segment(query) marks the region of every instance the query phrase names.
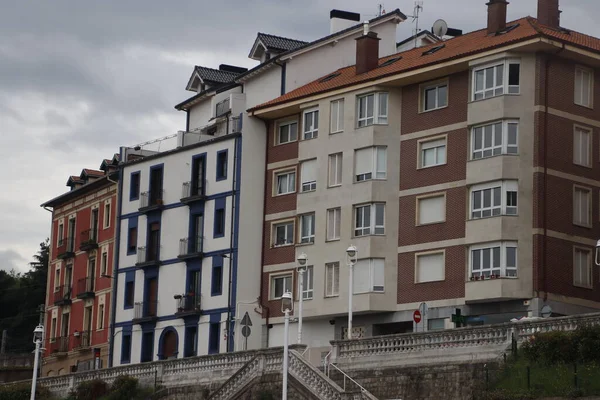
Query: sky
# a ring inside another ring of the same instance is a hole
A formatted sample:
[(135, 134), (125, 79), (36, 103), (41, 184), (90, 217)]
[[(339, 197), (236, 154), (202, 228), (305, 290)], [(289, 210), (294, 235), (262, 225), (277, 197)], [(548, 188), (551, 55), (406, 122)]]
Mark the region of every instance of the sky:
[[(257, 63), (247, 57), (257, 33), (261, 32), (310, 41), (329, 34), (329, 10), (339, 9), (361, 13), (362, 20), (375, 17), (381, 0), (179, 0), (175, 2), (160, 0), (0, 0), (0, 182), (4, 191), (0, 196), (0, 269), (26, 271), (33, 255), (50, 232), (51, 214), (39, 205), (67, 191), (66, 182), (70, 175), (78, 175), (83, 168), (98, 169), (104, 158), (111, 158), (120, 146), (128, 146), (173, 134), (185, 128), (185, 114), (174, 110), (175, 105), (193, 94), (184, 90), (195, 64), (215, 68), (222, 63), (250, 67)], [(467, 32), (485, 27), (487, 16), (486, 0), (425, 0), (419, 27), (427, 29), (439, 18), (445, 19), (450, 27)], [(561, 0), (562, 26), (600, 38), (600, 27), (592, 19), (600, 13), (600, 0)], [(535, 16), (537, 0), (512, 0), (508, 8), (508, 19), (512, 20), (528, 15)], [(410, 16), (413, 12), (414, 0), (387, 1), (382, 3), (387, 12), (397, 8)], [(409, 19), (398, 26), (398, 41), (410, 37), (415, 25)]]

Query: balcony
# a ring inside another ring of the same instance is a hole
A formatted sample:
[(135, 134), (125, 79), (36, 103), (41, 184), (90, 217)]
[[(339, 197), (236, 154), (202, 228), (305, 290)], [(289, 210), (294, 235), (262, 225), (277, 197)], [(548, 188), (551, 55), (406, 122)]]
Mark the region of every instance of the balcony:
[(180, 201), (185, 204), (189, 204), (194, 202), (199, 201), (205, 200), (206, 196), (206, 180), (201, 180), (203, 181), (197, 182), (190, 181), (182, 183), (182, 192)]
[(186, 295), (177, 295), (174, 297), (177, 303), (176, 306), (176, 315), (180, 316), (195, 315), (200, 314), (201, 310), (201, 296), (202, 295), (198, 294), (191, 293)]
[(69, 336), (61, 336), (50, 340), (49, 347), (51, 354), (58, 357), (62, 357), (66, 356), (69, 350)]
[(216, 104), (215, 117), (218, 118), (226, 114), (230, 111), (231, 107), (230, 106), (230, 99), (229, 97), (225, 99)]
[(148, 248), (144, 246), (145, 247), (137, 247), (137, 259), (136, 266), (142, 268), (151, 267), (155, 267), (160, 265), (160, 261), (158, 253), (158, 249), (151, 247)]
[(94, 279), (90, 277), (86, 277), (88, 278), (83, 278), (78, 280), (77, 285), (77, 298), (80, 299), (94, 298), (95, 295), (94, 290)]
[(67, 238), (63, 238), (58, 240), (57, 255), (57, 259), (62, 259), (73, 258), (75, 255), (74, 246), (74, 242), (73, 238), (69, 237)]
[(74, 345), (74, 349), (80, 351), (86, 351), (91, 349), (91, 332), (89, 331), (83, 331), (79, 332), (77, 330), (74, 334), (74, 339), (73, 337)]
[(134, 305), (134, 317), (132, 321), (135, 324), (139, 324), (147, 322), (155, 322), (157, 318), (157, 311), (158, 301), (148, 301), (146, 302), (136, 302)]
[(54, 305), (59, 306), (66, 305), (70, 305), (71, 303), (71, 298), (72, 294), (71, 287), (70, 285), (63, 285), (54, 290), (55, 291), (53, 296), (54, 298)]
[(81, 251), (86, 251), (93, 250), (98, 248), (98, 234), (97, 230), (93, 229), (88, 229), (88, 230), (81, 232), (81, 238), (79, 247)]
[(191, 238), (184, 238), (180, 239), (179, 246), (179, 252), (178, 259), (187, 259), (200, 258), (202, 257), (203, 241), (203, 236), (195, 236)]
[(139, 211), (143, 213), (162, 209), (164, 206), (164, 190), (157, 190), (153, 191), (144, 192), (140, 194), (139, 207)]
[(242, 131), (242, 117), (241, 115), (236, 117), (232, 117), (230, 120), (230, 129), (229, 133), (232, 134), (237, 133), (241, 133)]

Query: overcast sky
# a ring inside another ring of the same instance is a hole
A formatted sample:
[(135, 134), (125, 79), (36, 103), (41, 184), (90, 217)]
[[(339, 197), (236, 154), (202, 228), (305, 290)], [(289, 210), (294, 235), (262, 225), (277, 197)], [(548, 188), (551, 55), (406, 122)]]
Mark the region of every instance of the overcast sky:
[[(216, 68), (222, 63), (251, 67), (256, 63), (246, 57), (258, 31), (309, 41), (329, 34), (329, 11), (334, 8), (362, 13), (362, 19), (375, 17), (379, 2), (374, 0), (180, 0), (176, 2), (160, 0), (0, 0), (0, 180), (3, 190), (0, 200), (0, 269), (25, 271), (40, 242), (49, 235), (51, 214), (39, 207), (41, 203), (66, 191), (65, 184), (69, 175), (79, 173), (83, 167), (98, 169), (102, 159), (111, 157), (121, 145), (131, 145), (171, 134), (185, 127), (185, 116), (172, 107), (192, 94), (184, 90), (194, 64)], [(450, 27), (462, 29), (466, 32), (484, 27), (486, 22), (486, 0), (425, 0), (420, 26), (427, 30), (438, 17), (445, 19)], [(600, 26), (592, 21), (600, 12), (600, 2), (596, 0), (562, 0), (562, 26), (600, 37)], [(509, 20), (536, 14), (537, 0), (513, 0), (509, 6)], [(413, 0), (383, 2), (387, 12), (399, 7), (406, 15), (412, 14)], [(398, 27), (398, 40), (409, 37), (414, 26), (409, 19)]]

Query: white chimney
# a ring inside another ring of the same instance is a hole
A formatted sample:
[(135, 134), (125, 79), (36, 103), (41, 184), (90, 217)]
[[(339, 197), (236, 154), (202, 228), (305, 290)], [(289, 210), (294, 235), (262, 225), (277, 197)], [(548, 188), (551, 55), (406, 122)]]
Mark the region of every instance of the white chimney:
[(332, 34), (346, 29), (356, 25), (360, 22), (360, 14), (344, 11), (333, 9), (330, 13), (330, 34)]

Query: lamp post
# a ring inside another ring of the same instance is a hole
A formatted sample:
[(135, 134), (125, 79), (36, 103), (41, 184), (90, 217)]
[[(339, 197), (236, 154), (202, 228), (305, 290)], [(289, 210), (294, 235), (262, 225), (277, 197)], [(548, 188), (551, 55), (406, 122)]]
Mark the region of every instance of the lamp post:
[(299, 298), (298, 321), (298, 326), (297, 343), (300, 344), (302, 343), (302, 337), (303, 299), (303, 286), (304, 274), (307, 269), (307, 265), (306, 267), (308, 257), (304, 252), (298, 256), (297, 260), (298, 264), (297, 270), (299, 275)]
[(346, 250), (348, 260), (349, 274), (348, 312), (348, 318), (347, 339), (352, 339), (352, 317), (353, 285), (353, 268), (357, 260), (357, 249), (353, 244)]
[(40, 323), (34, 330), (33, 343), (35, 343), (35, 348), (34, 363), (32, 383), (30, 400), (35, 400), (36, 386), (37, 382), (39, 359), (39, 354), (41, 350), (41, 344), (43, 339), (44, 327)]
[(293, 309), (293, 300), (292, 293), (286, 291), (282, 297), (281, 309), (284, 314), (285, 318), (284, 319), (285, 323), (284, 334), (284, 343), (283, 366), (283, 381), (282, 396), (282, 400), (287, 400), (288, 366), (289, 350), (288, 352), (289, 338), (289, 326), (290, 314)]

